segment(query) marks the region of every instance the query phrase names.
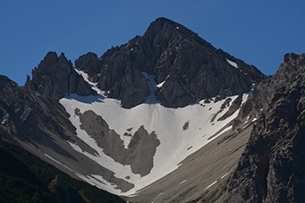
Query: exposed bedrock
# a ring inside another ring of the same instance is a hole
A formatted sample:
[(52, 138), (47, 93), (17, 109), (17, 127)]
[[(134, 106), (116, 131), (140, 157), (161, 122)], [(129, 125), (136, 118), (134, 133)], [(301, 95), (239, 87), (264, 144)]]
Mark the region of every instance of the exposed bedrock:
[(149, 174), (153, 166), (153, 158), (156, 152), (156, 149), (161, 142), (157, 139), (157, 136), (154, 132), (148, 133), (142, 125), (132, 136), (131, 140), (126, 149), (124, 146), (124, 144), (119, 135), (113, 130), (109, 129), (108, 125), (103, 118), (91, 110), (80, 113), (76, 108), (76, 112), (79, 117), (81, 124), (81, 129), (85, 130), (92, 138), (96, 140), (98, 146), (102, 148), (104, 153), (109, 156), (116, 161), (124, 165), (130, 165), (133, 173), (138, 174), (142, 176)]
[(86, 72), (91, 80), (98, 83), (99, 88), (106, 92), (107, 96), (113, 98), (120, 99), (123, 107), (127, 108), (131, 108), (143, 102), (149, 94), (156, 94), (150, 91), (147, 79), (143, 76), (143, 72), (153, 75), (157, 84), (164, 82), (162, 86), (158, 88), (156, 95), (161, 104), (167, 107), (182, 107), (192, 103), (199, 99), (205, 99), (219, 95), (224, 96), (231, 96), (246, 92), (251, 89), (252, 83), (256, 83), (265, 77), (262, 73), (253, 66), (249, 65), (221, 50), (215, 48), (192, 31), (181, 25), (165, 18), (158, 18), (156, 21), (152, 22), (146, 31), (143, 36), (137, 36), (125, 44), (110, 49), (99, 58), (94, 53), (88, 53), (78, 58), (75, 63), (76, 68)]

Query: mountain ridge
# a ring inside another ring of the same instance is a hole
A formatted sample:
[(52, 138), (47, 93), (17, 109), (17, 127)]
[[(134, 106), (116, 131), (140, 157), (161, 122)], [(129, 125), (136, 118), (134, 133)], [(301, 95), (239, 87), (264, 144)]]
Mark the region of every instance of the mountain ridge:
[[(233, 57), (221, 50), (218, 50), (190, 30), (179, 24), (165, 18), (160, 18), (152, 22), (142, 37), (138, 36), (132, 39), (126, 44), (111, 49), (107, 51), (99, 59), (96, 55), (89, 53), (78, 58), (75, 62), (76, 68), (85, 72), (92, 78), (92, 82), (97, 82), (100, 89), (106, 92), (106, 96), (111, 98), (120, 99), (124, 108), (131, 108), (145, 101), (145, 98), (150, 94), (148, 85), (146, 79), (142, 73), (144, 72), (153, 76), (157, 84), (162, 84), (157, 89), (156, 96), (162, 105), (169, 107), (183, 107), (198, 100), (205, 99), (221, 95), (221, 97), (230, 96), (245, 92), (250, 90), (252, 83), (258, 82), (265, 76), (254, 67), (246, 64), (244, 62)], [(94, 63), (88, 65), (89, 57)], [(232, 67), (232, 62), (238, 67)], [(93, 80), (93, 76), (93, 71), (95, 76)]]
[[(185, 202), (189, 201), (204, 202), (266, 202), (279, 201), (298, 202), (302, 199), (303, 179), (302, 159), (304, 155), (301, 151), (304, 144), (304, 73), (305, 55), (286, 54), (278, 71), (274, 76), (266, 77), (260, 71), (223, 51), (215, 48), (193, 32), (178, 23), (165, 18), (157, 18), (148, 28), (143, 36), (137, 36), (125, 44), (109, 49), (100, 57), (91, 51), (79, 57), (75, 62), (75, 66), (62, 54), (49, 52), (32, 72), (32, 80), (29, 76), (24, 87), (20, 87), (6, 76), (0, 76), (0, 138), (15, 144), (77, 179), (82, 180), (112, 193), (125, 196), (125, 200), (140, 202)], [(281, 166), (285, 166), (286, 171), (281, 170)]]
[(32, 79), (28, 76), (25, 84), (25, 88), (31, 91), (35, 91), (46, 97), (51, 98), (57, 99), (61, 98), (65, 96), (65, 94), (76, 93), (83, 96), (88, 95), (94, 95), (95, 93), (85, 81), (75, 72), (71, 61), (68, 60), (62, 52), (59, 57), (56, 52), (49, 52), (39, 64), (38, 67), (32, 70)]

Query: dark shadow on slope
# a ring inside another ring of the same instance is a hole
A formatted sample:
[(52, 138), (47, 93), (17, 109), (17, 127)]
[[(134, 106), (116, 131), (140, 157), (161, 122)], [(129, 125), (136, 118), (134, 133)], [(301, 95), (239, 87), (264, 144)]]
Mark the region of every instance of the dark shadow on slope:
[(62, 156), (66, 157), (75, 161), (78, 161), (73, 157), (74, 156), (65, 149), (61, 146), (57, 144), (55, 140), (51, 136), (44, 134), (42, 134), (38, 139), (38, 140), (33, 139), (33, 140), (28, 139), (23, 141), (25, 141), (30, 143), (33, 145), (39, 150), (40, 146), (43, 146), (50, 149), (52, 151)]
[(80, 96), (76, 94), (71, 94), (64, 97), (67, 99), (74, 100), (84, 103), (91, 104), (95, 102), (104, 102), (105, 97), (101, 95), (94, 95), (84, 96)]

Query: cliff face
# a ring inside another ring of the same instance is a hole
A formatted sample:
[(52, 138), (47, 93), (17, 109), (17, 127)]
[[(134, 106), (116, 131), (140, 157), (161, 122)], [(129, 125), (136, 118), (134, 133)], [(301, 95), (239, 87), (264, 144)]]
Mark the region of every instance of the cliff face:
[(69, 135), (75, 134), (75, 129), (69, 121), (68, 116), (64, 108), (60, 105), (56, 99), (46, 98), (38, 93), (38, 95), (24, 87), (20, 87), (8, 78), (4, 76), (0, 76), (0, 114), (1, 122), (0, 133), (3, 137), (14, 142), (11, 138), (15, 137), (26, 142), (38, 142), (42, 135), (47, 135), (52, 132), (54, 133), (59, 137), (68, 139)]
[(127, 43), (119, 47), (112, 48), (99, 58), (94, 53), (89, 53), (80, 57), (75, 63), (76, 68), (84, 71), (89, 75), (91, 80), (98, 83), (100, 88), (106, 92), (108, 97), (120, 99), (123, 107), (130, 108), (142, 103), (150, 93), (149, 85), (144, 73), (152, 75), (158, 87), (156, 94), (157, 98), (164, 106), (171, 107), (180, 107), (185, 106), (199, 99), (209, 98), (219, 95), (223, 97), (229, 95), (234, 95), (245, 92), (250, 90), (252, 83), (258, 82), (265, 76), (254, 67), (246, 64), (221, 50), (215, 48), (192, 31), (177, 23), (164, 18), (159, 18), (151, 24), (142, 37), (138, 36), (134, 38)]
[(255, 105), (254, 108), (260, 107), (260, 109), (252, 110), (253, 115), (257, 113), (257, 121), (251, 133), (250, 139), (240, 160), (237, 168), (233, 175), (229, 181), (228, 188), (231, 200), (238, 200), (244, 202), (302, 202), (305, 197), (304, 191), (305, 185), (305, 155), (304, 151), (305, 143), (305, 55), (286, 54), (284, 58), (284, 62), (274, 76), (260, 83), (250, 95), (248, 102)]

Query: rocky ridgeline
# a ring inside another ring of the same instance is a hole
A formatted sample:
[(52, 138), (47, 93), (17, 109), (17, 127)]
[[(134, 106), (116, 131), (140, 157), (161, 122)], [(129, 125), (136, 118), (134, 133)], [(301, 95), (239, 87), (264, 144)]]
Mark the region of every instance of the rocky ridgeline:
[[(228, 198), (229, 202), (303, 202), (305, 198), (304, 187), (305, 189), (305, 151), (304, 153), (305, 140), (305, 55), (285, 54), (284, 61), (275, 75), (261, 82), (249, 96), (245, 112), (258, 116), (255, 124), (251, 133), (250, 139), (235, 171), (228, 183)], [(254, 108), (249, 108), (252, 104)]]
[(70, 93), (75, 93), (79, 95), (89, 95), (96, 94), (91, 88), (89, 84), (83, 80), (83, 79), (74, 69), (71, 62), (70, 63), (62, 53), (59, 57), (55, 52), (49, 52), (36, 68), (32, 72), (32, 80), (28, 77), (24, 87), (20, 87), (8, 78), (4, 76), (0, 76), (0, 118), (2, 119), (0, 131), (3, 136), (7, 138), (16, 136), (19, 140), (28, 141), (39, 140), (44, 135), (48, 135), (52, 133), (67, 140), (70, 135), (75, 135), (75, 128), (68, 119), (68, 115), (63, 107), (57, 100)]
[(83, 96), (94, 94), (96, 94), (91, 88), (89, 84), (85, 82), (81, 76), (75, 71), (71, 62), (67, 60), (63, 53), (59, 56), (54, 52), (49, 52), (39, 64), (38, 67), (32, 70), (32, 81), (28, 75), (25, 85), (26, 88), (31, 91), (34, 91), (48, 98), (54, 98), (58, 99), (64, 97), (66, 94), (73, 93)]
[[(106, 92), (107, 96), (113, 98), (120, 99), (123, 107), (130, 108), (142, 103), (150, 93), (148, 82), (143, 72), (153, 75), (157, 84), (163, 83), (157, 90), (156, 95), (161, 104), (168, 107), (182, 107), (194, 102), (199, 99), (209, 98), (219, 95), (223, 97), (230, 95), (236, 95), (250, 90), (252, 83), (257, 83), (265, 76), (254, 67), (246, 64), (221, 50), (215, 48), (190, 30), (179, 24), (170, 20), (163, 18), (159, 18), (151, 24), (143, 36), (137, 36), (125, 44), (118, 47), (111, 48), (99, 58), (95, 53), (88, 53), (78, 58), (75, 63), (76, 68), (85, 72), (90, 76), (90, 80), (98, 83), (99, 88)], [(237, 67), (229, 63), (227, 60), (233, 61)]]
[(0, 76), (0, 119), (1, 123), (0, 130), (0, 135), (14, 143), (14, 137), (26, 142), (33, 142), (39, 141), (42, 136), (52, 133), (67, 140), (69, 135), (75, 134), (75, 128), (68, 119), (68, 115), (62, 105), (60, 105), (57, 99), (47, 98), (39, 94), (37, 95), (25, 88), (19, 86), (8, 78), (4, 76)]
[[(108, 50), (100, 57), (90, 52), (79, 57), (75, 62), (75, 67), (87, 73), (91, 82), (97, 82), (99, 88), (105, 92), (106, 96), (121, 100), (122, 107), (131, 108), (144, 102), (147, 97), (151, 94), (147, 74), (152, 75), (157, 84), (161, 84), (155, 93), (159, 102), (166, 107), (182, 107), (199, 100), (219, 96), (223, 98), (230, 95), (236, 95), (250, 90), (253, 83), (261, 81), (265, 76), (253, 66), (248, 65), (219, 49), (215, 48), (192, 31), (177, 23), (164, 18), (160, 18), (150, 24), (143, 36), (137, 36), (125, 44)], [(96, 94), (75, 70), (71, 62), (62, 53), (59, 57), (55, 52), (49, 52), (36, 68), (32, 72), (32, 80), (28, 75), (25, 87), (29, 90), (49, 98), (59, 99), (70, 93), (75, 93), (82, 96)]]

